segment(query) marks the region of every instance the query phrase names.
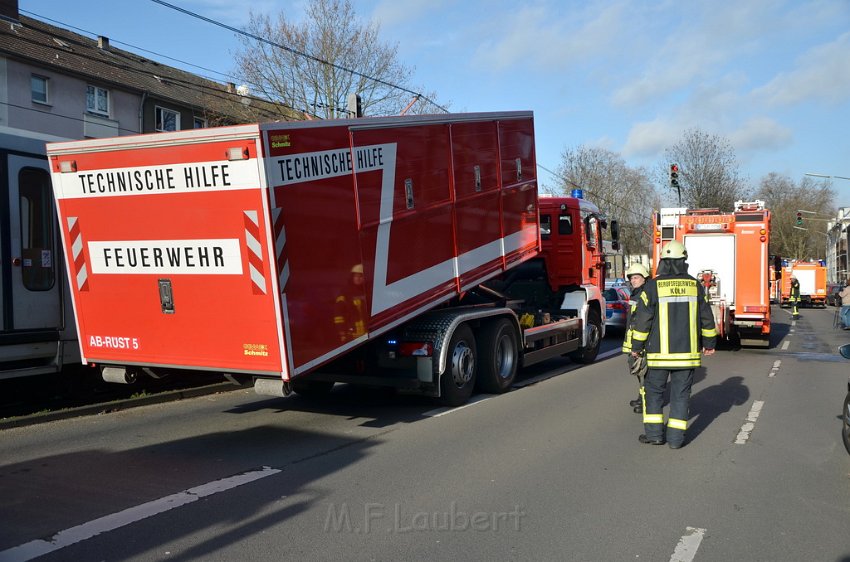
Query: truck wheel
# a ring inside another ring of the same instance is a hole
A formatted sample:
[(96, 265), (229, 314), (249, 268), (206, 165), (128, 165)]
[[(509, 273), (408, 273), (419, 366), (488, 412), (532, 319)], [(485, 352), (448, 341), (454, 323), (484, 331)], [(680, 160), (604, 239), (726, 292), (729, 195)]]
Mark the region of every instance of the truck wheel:
[(598, 354), (601, 341), (601, 334), (602, 332), (600, 314), (595, 308), (588, 312), (588, 324), (589, 328), (588, 345), (576, 351), (570, 353), (569, 356), (575, 362), (588, 364), (593, 362), (596, 358)]
[(311, 380), (301, 381), (296, 380), (292, 382), (292, 390), (301, 396), (309, 398), (319, 398), (328, 395), (331, 391), (335, 383), (331, 381), (315, 381)]
[(843, 412), (842, 416), (843, 420), (842, 437), (847, 452), (850, 453), (850, 391), (845, 398), (843, 408)]
[(477, 375), (477, 383), (480, 390), (487, 393), (500, 394), (510, 390), (516, 375), (518, 364), (518, 337), (513, 324), (508, 319), (501, 319), (487, 325), (480, 336), (479, 341), (481, 347), (479, 371)]
[(467, 403), (475, 386), (476, 370), (476, 345), (472, 330), (464, 324), (457, 328), (453, 334), (448, 347), (447, 365), (440, 377), (440, 387), (441, 391), (440, 402), (447, 406), (459, 406)]

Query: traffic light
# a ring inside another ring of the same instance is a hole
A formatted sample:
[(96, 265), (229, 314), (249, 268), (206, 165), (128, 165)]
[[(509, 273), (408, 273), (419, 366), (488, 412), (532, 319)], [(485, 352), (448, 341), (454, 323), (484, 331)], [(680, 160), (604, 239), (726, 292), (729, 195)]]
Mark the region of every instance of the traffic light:
[(670, 184), (672, 188), (678, 189), (679, 185), (678, 176), (679, 168), (677, 164), (670, 164)]
[(795, 221), (797, 226), (801, 226), (803, 223), (803, 217), (802, 212), (799, 212), (799, 210), (796, 214), (796, 221)]

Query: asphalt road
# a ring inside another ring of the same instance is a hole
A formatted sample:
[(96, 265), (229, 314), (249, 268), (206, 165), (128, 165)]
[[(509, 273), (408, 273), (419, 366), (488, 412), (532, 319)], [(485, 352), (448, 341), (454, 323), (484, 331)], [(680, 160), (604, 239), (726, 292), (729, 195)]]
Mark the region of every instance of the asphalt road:
[(515, 390), (503, 396), (479, 396), (463, 408), (441, 409), (424, 399), (387, 396), (338, 387), (326, 401), (312, 402), (302, 398), (267, 399), (244, 390), (0, 432), (0, 560), (194, 560), (729, 560), (850, 560), (850, 458), (840, 440), (840, 417), (850, 364), (835, 353), (850, 333), (832, 329), (833, 309), (804, 311), (793, 324), (786, 310), (774, 309), (774, 340), (769, 350), (723, 350), (705, 360), (694, 388), (687, 445), (679, 450), (639, 444), (640, 419), (627, 404), (637, 390), (611, 337), (605, 344), (613, 355), (581, 368), (564, 361), (547, 363), (529, 372)]

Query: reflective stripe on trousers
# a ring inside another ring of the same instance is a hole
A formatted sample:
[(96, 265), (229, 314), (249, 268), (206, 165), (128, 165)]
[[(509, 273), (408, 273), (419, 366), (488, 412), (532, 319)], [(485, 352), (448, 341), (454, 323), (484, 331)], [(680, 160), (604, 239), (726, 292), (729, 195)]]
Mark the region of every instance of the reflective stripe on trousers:
[(683, 443), (687, 426), (689, 402), (693, 380), (693, 369), (671, 370), (650, 368), (644, 382), (645, 401), (644, 416), (645, 433), (649, 439), (658, 440), (664, 438), (663, 415), (663, 395), (667, 387), (668, 377), (670, 382), (670, 402), (669, 419), (666, 431), (666, 441), (678, 446)]

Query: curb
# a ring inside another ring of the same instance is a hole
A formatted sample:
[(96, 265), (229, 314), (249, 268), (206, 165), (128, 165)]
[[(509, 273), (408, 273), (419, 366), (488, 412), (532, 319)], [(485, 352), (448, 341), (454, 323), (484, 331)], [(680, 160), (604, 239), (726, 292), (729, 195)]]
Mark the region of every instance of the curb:
[(142, 406), (171, 402), (246, 388), (229, 382), (226, 382), (192, 388), (164, 392), (136, 398), (130, 398), (60, 410), (15, 417), (0, 419), (0, 431), (7, 429), (23, 427), (86, 416), (106, 414), (130, 409)]

